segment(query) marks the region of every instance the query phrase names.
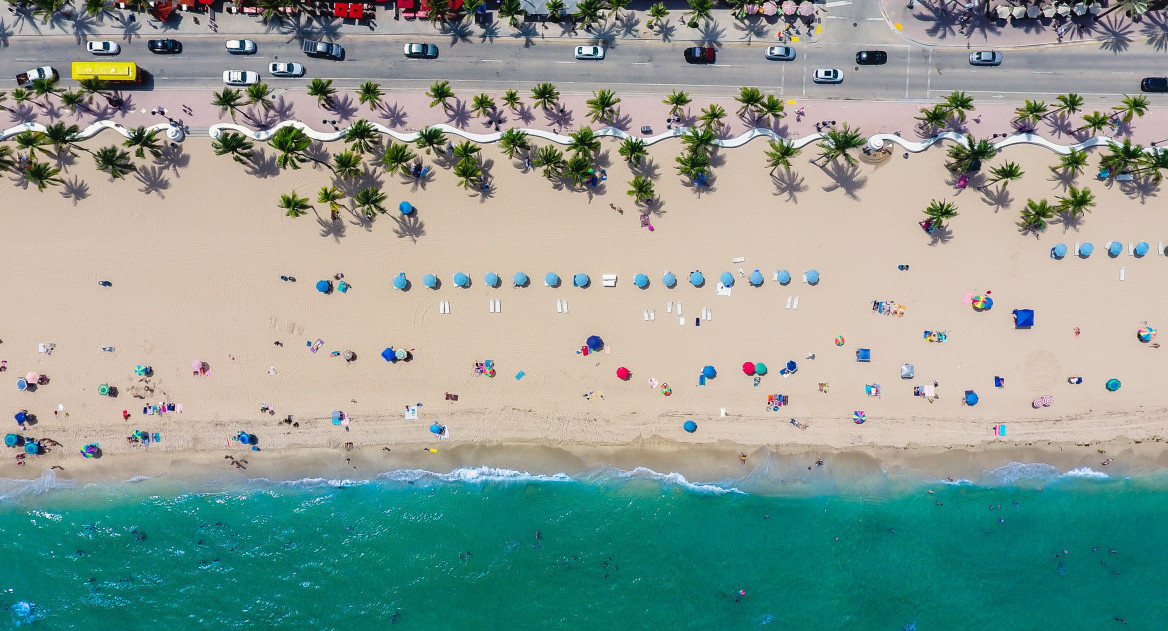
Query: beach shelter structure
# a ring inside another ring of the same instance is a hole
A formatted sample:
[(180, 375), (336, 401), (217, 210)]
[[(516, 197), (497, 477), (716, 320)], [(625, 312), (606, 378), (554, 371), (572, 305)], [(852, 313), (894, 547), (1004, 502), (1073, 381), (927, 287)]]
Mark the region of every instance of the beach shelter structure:
[(604, 348), (604, 342), (600, 337), (596, 335), (592, 335), (587, 338), (586, 344), (590, 351), (598, 351)]
[(529, 278), (524, 272), (520, 271), (521, 272), (516, 272), (513, 276), (513, 285), (516, 287), (522, 287), (526, 286), (529, 282)]
[(28, 419), (28, 412), (23, 410), (17, 413), (13, 416), (19, 425), (23, 425)]
[(869, 348), (861, 348), (856, 350), (856, 357), (858, 362), (870, 362), (871, 353)]
[(1145, 326), (1138, 329), (1137, 334), (1138, 339), (1142, 342), (1149, 342), (1156, 337), (1156, 330), (1147, 326)]
[(699, 287), (704, 284), (704, 275), (700, 271), (696, 271), (691, 273), (689, 279), (692, 285), (696, 287)]
[(333, 288), (332, 282), (327, 280), (321, 280), (316, 283), (315, 287), (318, 291), (322, 293), (330, 293)]
[(553, 272), (550, 272), (545, 275), (544, 281), (546, 286), (553, 287), (557, 287), (560, 283), (560, 279), (558, 275)]
[(693, 433), (696, 431), (697, 427), (696, 423), (692, 420), (688, 420), (683, 423), (683, 429), (688, 433)]
[(720, 281), (724, 286), (729, 287), (733, 286), (734, 282), (734, 276), (729, 272), (723, 272), (720, 278)]
[(788, 374), (792, 374), (797, 371), (797, 364), (794, 360), (790, 360), (786, 363), (785, 368)]
[(716, 377), (716, 369), (711, 365), (706, 365), (702, 371), (702, 375), (708, 379)]
[(788, 285), (791, 281), (791, 274), (786, 269), (778, 271), (778, 280), (781, 285)]
[(388, 347), (381, 352), (381, 355), (385, 361), (390, 362), (394, 361), (396, 359), (396, 355), (395, 351), (392, 347)]
[(751, 273), (749, 277), (749, 281), (752, 286), (760, 286), (763, 282), (763, 276), (761, 272), (756, 269)]
[(108, 384), (99, 384), (97, 391), (100, 396), (108, 396), (110, 392), (110, 388)]
[(393, 278), (393, 284), (394, 288), (399, 290), (403, 290), (408, 286), (408, 281), (403, 271)]
[(745, 375), (751, 376), (754, 375), (756, 371), (756, 365), (752, 362), (746, 362), (742, 365), (742, 369)]
[(1019, 329), (1032, 327), (1034, 323), (1034, 311), (1030, 309), (1015, 309), (1013, 313), (1015, 321), (1015, 327)]
[(631, 377), (631, 372), (627, 368), (622, 366), (616, 370), (616, 375), (619, 379), (623, 380), (627, 380)]
[(758, 361), (755, 365), (755, 375), (765, 375), (768, 371), (766, 364)]
[(1121, 386), (1121, 382), (1117, 379), (1113, 378), (1107, 381), (1105, 385), (1106, 389), (1113, 392), (1118, 390)]
[(663, 285), (669, 288), (675, 287), (677, 281), (676, 276), (671, 272), (667, 271), (663, 274), (662, 281)]
[(240, 443), (247, 445), (256, 443), (254, 436), (242, 431), (240, 431), (237, 436)]
[(1061, 259), (1066, 256), (1067, 252), (1067, 245), (1063, 243), (1059, 243), (1051, 249), (1051, 258)]
[(819, 272), (814, 269), (809, 269), (805, 275), (808, 283), (812, 285), (818, 284), (820, 277)]
[(906, 363), (902, 365), (900, 375), (902, 379), (912, 379), (915, 375), (915, 367), (911, 364)]
[(414, 208), (410, 203), (406, 201), (402, 201), (399, 205), (399, 210), (402, 215), (407, 215), (413, 212)]
[(17, 447), (21, 440), (21, 436), (16, 434), (8, 433), (5, 438), (5, 445), (8, 447)]
[(648, 277), (645, 274), (639, 273), (634, 276), (633, 284), (637, 287), (643, 289), (647, 287), (649, 283)]
[(590, 283), (590, 279), (588, 275), (584, 273), (578, 273), (574, 275), (573, 282), (574, 286), (583, 288), (588, 286)]
[(499, 277), (496, 273), (492, 272), (487, 272), (484, 277), (484, 283), (489, 287), (497, 287), (500, 281)]
[(436, 275), (432, 274), (426, 274), (423, 278), (423, 284), (425, 287), (433, 289), (437, 287), (438, 281)]
[(456, 286), (461, 287), (465, 287), (469, 286), (470, 280), (468, 276), (465, 273), (459, 272), (453, 275), (453, 281)]
[(1087, 258), (1093, 253), (1094, 247), (1091, 242), (1084, 242), (1080, 248), (1079, 252), (1082, 258)]
[(1134, 252), (1135, 256), (1139, 257), (1143, 257), (1148, 253), (1149, 249), (1149, 245), (1144, 241), (1140, 241), (1135, 245)]
[(979, 400), (978, 395), (972, 390), (965, 390), (964, 401), (966, 405), (973, 406), (977, 404)]

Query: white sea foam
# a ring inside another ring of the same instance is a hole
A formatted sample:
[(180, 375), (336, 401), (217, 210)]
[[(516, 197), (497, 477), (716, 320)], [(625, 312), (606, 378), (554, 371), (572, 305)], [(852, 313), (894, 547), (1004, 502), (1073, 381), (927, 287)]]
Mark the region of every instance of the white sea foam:
[(31, 479), (16, 479), (0, 478), (0, 500), (12, 499), (24, 495), (38, 495), (55, 490), (76, 488), (76, 483), (71, 480), (58, 478), (53, 469), (45, 469), (39, 478)]
[(125, 481), (131, 483), (137, 483), (146, 481), (160, 477), (165, 474), (158, 474), (153, 476), (143, 475), (135, 475)]
[(1065, 477), (1076, 477), (1083, 478), (1106, 479), (1111, 477), (1105, 473), (1091, 469), (1090, 467), (1079, 467), (1071, 470), (1062, 475)]
[(505, 468), (481, 466), (477, 467), (461, 467), (444, 474), (422, 469), (402, 469), (382, 473), (377, 476), (380, 480), (411, 483), (421, 481), (432, 480), (450, 482), (460, 482), (479, 485), (487, 483), (563, 482), (573, 482), (573, 478), (565, 473), (546, 474), (536, 474)]
[(264, 479), (260, 479), (254, 480), (288, 487), (302, 489), (327, 488), (346, 488), (360, 486), (371, 483), (369, 480), (335, 479), (329, 479), (315, 477), (311, 478), (304, 478), (293, 480), (274, 482)]
[(1106, 473), (1100, 472), (1087, 467), (1074, 468), (1064, 473), (1052, 465), (1044, 463), (1026, 463), (1013, 462), (986, 472), (983, 478), (983, 483), (988, 486), (1006, 486), (1015, 485), (1021, 482), (1050, 482), (1062, 478), (1111, 479)]
[(725, 487), (712, 483), (696, 483), (688, 481), (682, 474), (675, 472), (663, 473), (644, 467), (637, 467), (630, 471), (617, 470), (617, 475), (622, 478), (656, 480), (667, 484), (674, 485), (699, 494), (720, 495), (729, 493), (746, 494), (739, 489), (732, 487)]

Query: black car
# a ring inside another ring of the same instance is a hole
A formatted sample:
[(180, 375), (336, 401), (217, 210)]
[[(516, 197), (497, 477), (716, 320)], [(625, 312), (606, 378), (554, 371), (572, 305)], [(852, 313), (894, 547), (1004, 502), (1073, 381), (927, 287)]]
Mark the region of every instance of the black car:
[(872, 50), (868, 51), (861, 51), (856, 54), (856, 64), (861, 65), (881, 65), (887, 63), (887, 54), (885, 51), (877, 50)]
[(1141, 90), (1144, 92), (1156, 92), (1160, 93), (1164, 92), (1168, 92), (1168, 77), (1146, 77), (1141, 82)]
[(158, 54), (178, 54), (182, 52), (182, 44), (178, 40), (172, 39), (156, 39), (152, 40), (148, 40), (147, 45), (149, 51)]
[(716, 50), (712, 47), (691, 47), (684, 50), (683, 55), (686, 62), (693, 64), (707, 64), (716, 62)]

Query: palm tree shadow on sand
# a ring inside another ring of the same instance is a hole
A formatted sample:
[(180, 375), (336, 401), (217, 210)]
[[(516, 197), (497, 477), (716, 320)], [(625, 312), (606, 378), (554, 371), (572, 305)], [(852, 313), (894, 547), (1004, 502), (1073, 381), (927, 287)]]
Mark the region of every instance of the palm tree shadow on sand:
[(61, 196), (72, 200), (74, 206), (86, 199), (90, 196), (89, 185), (78, 176), (63, 180)]
[(450, 108), (446, 110), (447, 123), (459, 129), (466, 129), (470, 122), (472, 116), (466, 102), (456, 98), (454, 103)]
[(1014, 200), (1008, 189), (1004, 187), (995, 187), (994, 189), (982, 189), (982, 199), (985, 203), (993, 208), (995, 213), (1008, 209)]
[(344, 221), (340, 219), (335, 220), (321, 216), (319, 213), (315, 213), (317, 223), (320, 229), (320, 237), (330, 237), (339, 242), (346, 234), (347, 227)]
[(269, 156), (265, 150), (261, 148), (251, 156), (247, 164), (247, 173), (253, 177), (264, 178), (276, 177), (280, 172), (275, 153)]
[(866, 185), (867, 177), (861, 174), (859, 165), (842, 163), (837, 160), (824, 167), (824, 171), (833, 182), (822, 188), (826, 192), (832, 192), (838, 190), (843, 191), (845, 195), (854, 199), (858, 199), (857, 192)]
[(1137, 200), (1142, 204), (1146, 204), (1149, 197), (1157, 197), (1158, 193), (1159, 184), (1154, 177), (1141, 177), (1129, 182), (1120, 183), (1120, 191), (1130, 199)]
[(952, 230), (946, 225), (942, 224), (941, 226), (936, 227), (930, 235), (930, 246), (947, 243), (952, 240), (953, 236)]
[(1071, 232), (1079, 233), (1085, 218), (1085, 214), (1073, 215), (1069, 212), (1063, 212), (1059, 214), (1059, 222), (1063, 227), (1064, 233)]
[(166, 176), (166, 170), (158, 166), (145, 166), (138, 168), (135, 177), (142, 186), (139, 191), (145, 194), (156, 193), (161, 198), (165, 198), (164, 192), (170, 188), (170, 180)]
[(784, 196), (788, 202), (797, 203), (797, 198), (799, 193), (805, 192), (808, 188), (803, 177), (799, 175), (796, 171), (788, 169), (778, 169), (771, 176), (771, 180), (775, 188), (775, 196)]
[(393, 128), (405, 128), (408, 116), (408, 112), (400, 103), (395, 103), (391, 106), (386, 106), (380, 109), (380, 117), (386, 122), (386, 126)]
[(425, 225), (419, 218), (418, 213), (414, 212), (409, 215), (396, 215), (393, 220), (395, 224), (394, 233), (399, 238), (407, 238), (416, 243), (420, 238), (426, 234)]

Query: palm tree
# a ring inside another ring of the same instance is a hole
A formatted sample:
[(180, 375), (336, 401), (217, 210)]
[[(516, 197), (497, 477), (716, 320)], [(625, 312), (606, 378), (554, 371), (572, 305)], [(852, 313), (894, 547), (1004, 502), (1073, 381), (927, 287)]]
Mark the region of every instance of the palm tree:
[(359, 119), (350, 125), (345, 132), (345, 141), (352, 150), (362, 154), (371, 152), (378, 143), (380, 139), (380, 135), (370, 122), (364, 119)]
[(634, 198), (634, 203), (639, 204), (646, 203), (652, 200), (655, 195), (653, 184), (649, 178), (642, 175), (636, 175), (629, 183), (628, 195)]
[(1139, 165), (1144, 158), (1145, 152), (1141, 145), (1133, 145), (1130, 139), (1124, 138), (1122, 145), (1111, 141), (1108, 146), (1109, 153), (1101, 158), (1100, 166), (1105, 169), (1109, 169), (1113, 175), (1126, 172)]
[(770, 118), (773, 123), (783, 116), (785, 108), (784, 101), (773, 94), (766, 94), (764, 99), (761, 104), (757, 107), (757, 112)]
[(965, 173), (975, 169), (981, 163), (994, 157), (997, 151), (991, 142), (984, 140), (975, 140), (970, 134), (966, 134), (962, 141), (950, 147), (947, 154), (951, 160), (946, 166), (950, 170), (957, 173)]
[(1034, 101), (1026, 99), (1023, 106), (1015, 109), (1016, 119), (1020, 121), (1025, 121), (1032, 125), (1045, 116), (1049, 109), (1044, 101)]
[(480, 147), (468, 140), (465, 140), (454, 146), (453, 155), (457, 158), (459, 162), (467, 161), (472, 162), (476, 162), (475, 157), (480, 151)]
[(531, 147), (527, 137), (528, 135), (526, 131), (512, 128), (502, 132), (498, 141), (500, 149), (507, 154), (508, 158), (514, 159), (515, 154), (519, 151), (528, 151)]
[(226, 155), (231, 155), (233, 160), (241, 164), (246, 164), (252, 157), (254, 153), (253, 148), (253, 142), (241, 133), (235, 132), (221, 132), (219, 136), (213, 140), (212, 148), (215, 154), (219, 156)]
[(483, 93), (473, 97), (473, 104), (471, 111), (477, 118), (481, 115), (487, 115), (497, 107), (494, 101), (489, 95)]
[(594, 92), (594, 97), (587, 100), (588, 111), (593, 122), (601, 121), (602, 122), (611, 123), (615, 117), (616, 113), (616, 106), (621, 102), (621, 98), (617, 97), (614, 90), (601, 89)]
[(959, 215), (955, 205), (945, 200), (939, 201), (933, 199), (928, 206), (924, 209), (924, 213), (933, 226), (942, 227), (944, 221)]
[(461, 160), (454, 168), (452, 172), (459, 180), (459, 185), (464, 188), (469, 189), (473, 186), (477, 188), (481, 185), (482, 172), (477, 163), (472, 160)]
[(646, 27), (652, 29), (661, 24), (661, 23), (670, 13), (663, 2), (657, 2), (650, 6), (649, 11), (650, 19), (646, 22)]
[(500, 17), (508, 18), (509, 25), (513, 28), (518, 27), (518, 18), (527, 15), (519, 0), (502, 0), (498, 10)]
[(686, 152), (675, 158), (679, 175), (695, 181), (709, 169), (709, 159), (706, 154), (697, 152)]
[(570, 134), (571, 140), (566, 149), (576, 155), (592, 154), (599, 150), (600, 146), (600, 140), (589, 127), (584, 127), (577, 131)]
[(30, 101), (32, 99), (32, 95), (29, 91), (22, 88), (15, 88), (12, 92), (12, 96), (15, 103), (20, 104)]
[(108, 173), (112, 179), (119, 179), (136, 170), (136, 167), (130, 159), (128, 152), (121, 150), (115, 146), (109, 146), (99, 149), (93, 154), (97, 169)]
[(1158, 148), (1153, 148), (1150, 152), (1145, 152), (1141, 159), (1141, 173), (1146, 173), (1150, 171), (1154, 180), (1157, 185), (1161, 182), (1163, 177), (1162, 172), (1164, 169), (1168, 169), (1168, 151)]
[(356, 207), (364, 210), (365, 217), (370, 219), (374, 216), (374, 212), (385, 213), (386, 211), (384, 204), (387, 198), (386, 194), (376, 187), (367, 187), (361, 189), (353, 198)]
[(1073, 219), (1091, 210), (1095, 205), (1095, 199), (1093, 194), (1087, 187), (1079, 188), (1073, 185), (1068, 188), (1068, 192), (1066, 196), (1058, 197), (1055, 208), (1060, 212), (1066, 213)]
[(690, 153), (701, 153), (708, 156), (715, 146), (717, 135), (711, 130), (707, 128), (690, 128), (682, 137), (682, 141)]
[[(115, 101), (114, 97), (106, 92), (108, 88), (108, 84), (100, 79), (94, 78), (87, 78), (79, 81), (79, 89), (86, 95), (89, 102), (92, 102), (93, 95), (97, 95), (103, 97), (111, 104)], [(13, 92), (14, 100), (18, 97), (15, 89)]]
[(581, 0), (577, 3), (575, 16), (576, 20), (581, 23), (586, 31), (590, 30), (592, 25), (599, 21), (604, 8), (604, 4), (602, 0)]
[(359, 86), (357, 93), (359, 102), (368, 106), (371, 111), (375, 111), (381, 104), (384, 93), (381, 89), (378, 83), (371, 81), (366, 81)]
[(501, 100), (507, 107), (513, 111), (517, 108), (521, 101), (521, 97), (519, 95), (517, 90), (509, 89), (504, 92), (504, 95)]
[(439, 21), (446, 22), (448, 12), (450, 11), (450, 0), (436, 0), (433, 2), (428, 2), (427, 5), (429, 8), (427, 12), (427, 18), (430, 22), (435, 24)]
[(687, 25), (692, 28), (696, 28), (699, 20), (707, 21), (711, 21), (711, 12), (713, 5), (711, 0), (687, 0), (690, 10), (688, 14), (683, 14), (683, 19), (686, 19)]
[(734, 98), (741, 106), (737, 112), (739, 116), (743, 116), (748, 112), (756, 110), (763, 103), (763, 96), (760, 90), (754, 87), (741, 87), (739, 95)]
[(562, 170), (562, 174), (570, 180), (573, 186), (578, 187), (593, 176), (594, 167), (590, 158), (580, 154), (576, 154), (569, 158), (563, 163)]
[(1083, 97), (1075, 93), (1057, 95), (1056, 99), (1059, 104), (1051, 112), (1057, 115), (1066, 115), (1068, 117), (1077, 113), (1081, 110), (1084, 103)]
[(628, 7), (629, 0), (608, 0), (608, 7), (610, 11), (610, 18), (617, 20), (620, 20), (619, 11)]
[(46, 156), (51, 154), (46, 148), (50, 143), (50, 141), (44, 132), (26, 130), (12, 137), (19, 151), (27, 153), (30, 159), (35, 160), (38, 152)]
[(559, 92), (553, 84), (549, 83), (540, 83), (533, 88), (531, 92), (534, 104), (546, 110), (551, 106), (557, 103), (559, 98)]
[(262, 82), (260, 82), (247, 86), (246, 93), (249, 105), (259, 104), (264, 111), (269, 111), (274, 104), (270, 97), (272, 92), (270, 86)]
[(309, 205), (309, 199), (298, 196), (294, 190), (289, 194), (282, 194), (278, 206), (280, 209), (284, 210), (286, 216), (296, 218), (304, 215), (312, 206)]
[(219, 107), (219, 117), (225, 112), (229, 112), (233, 122), (235, 121), (235, 115), (242, 103), (243, 97), (239, 90), (232, 88), (224, 88), (219, 92), (215, 93), (211, 104), (215, 107)]
[(344, 180), (353, 179), (361, 175), (361, 170), (362, 160), (360, 154), (348, 150), (336, 153), (333, 157), (333, 170), (336, 175)]
[(44, 162), (30, 161), (24, 171), (24, 176), (27, 181), (37, 186), (38, 191), (42, 192), (49, 186), (59, 185), (63, 182), (58, 176), (62, 170)]
[(328, 204), (332, 219), (336, 220), (339, 215), (340, 206), (339, 201), (343, 198), (344, 194), (336, 188), (332, 186), (325, 186), (320, 189), (317, 198), (317, 203)]
[(1098, 132), (1111, 124), (1111, 117), (1099, 111), (1095, 111), (1083, 117), (1085, 124), (1075, 131), (1091, 130), (1093, 132)]
[(639, 167), (643, 159), (647, 156), (647, 152), (645, 144), (643, 140), (639, 138), (630, 138), (623, 139), (623, 141), (617, 152), (628, 162), (631, 167)]
[(128, 130), (128, 135), (122, 146), (135, 149), (134, 155), (139, 158), (144, 158), (147, 151), (152, 157), (157, 158), (162, 155), (162, 148), (158, 140), (156, 131), (152, 130), (148, 130), (144, 127), (141, 126)]
[(769, 148), (766, 152), (767, 160), (767, 166), (769, 166), (772, 174), (780, 166), (789, 171), (791, 168), (791, 159), (795, 158), (801, 151), (793, 142), (787, 139), (780, 139), (776, 141), (770, 141)]
[(1052, 171), (1056, 171), (1060, 170), (1075, 177), (1081, 174), (1087, 165), (1087, 155), (1085, 151), (1077, 149), (1072, 149), (1070, 153), (1060, 156), (1059, 165), (1050, 167)]
[(1113, 109), (1118, 113), (1122, 113), (1124, 122), (1130, 122), (1133, 117), (1142, 117), (1146, 112), (1150, 104), (1149, 99), (1143, 95), (1131, 96), (1125, 95), (1121, 101), (1121, 105)]
[(717, 104), (712, 103), (708, 107), (701, 110), (701, 115), (697, 118), (707, 130), (717, 125), (719, 127), (723, 125), (722, 121), (727, 114), (724, 108)]
[(453, 91), (447, 80), (436, 81), (430, 87), (425, 94), (433, 99), (430, 104), (431, 108), (437, 105), (441, 104), (445, 112), (449, 110), (449, 100), (455, 96)]
[(380, 161), (384, 168), (389, 172), (400, 170), (403, 175), (410, 175), (410, 169), (409, 165), (415, 160), (415, 155), (406, 144), (396, 144), (391, 142), (385, 149)]
[(316, 97), (318, 101), (318, 105), (327, 109), (332, 107), (334, 95), (336, 94), (336, 90), (332, 85), (332, 79), (313, 78), (309, 83), (307, 87), (308, 96)]
[(76, 113), (76, 108), (84, 105), (85, 98), (83, 94), (77, 91), (67, 90), (60, 95), (61, 104), (65, 107), (72, 113)]
[(921, 122), (921, 126), (930, 131), (943, 127), (951, 119), (951, 111), (942, 103), (930, 108), (921, 108), (920, 115), (914, 118)]
[(311, 144), (311, 139), (299, 128), (292, 126), (285, 126), (279, 128), (268, 142), (269, 146), (278, 152), (277, 163), (280, 168), (298, 170), (302, 164), (308, 159), (304, 153)]
[(674, 90), (663, 100), (664, 104), (669, 105), (671, 109), (669, 113), (671, 117), (678, 116), (683, 113), (684, 108), (693, 101), (686, 92)]
[(565, 12), (566, 7), (562, 0), (548, 0), (545, 4), (548, 15), (552, 16), (553, 20), (557, 22), (561, 22)]
[(1045, 229), (1047, 225), (1047, 221), (1054, 217), (1055, 211), (1046, 200), (1042, 200), (1036, 201), (1032, 199), (1028, 199), (1026, 205), (1020, 212), (1021, 219), (1020, 226), (1023, 231), (1040, 231)]
[(108, 0), (86, 0), (85, 3), (84, 10), (85, 14), (92, 17), (96, 17), (102, 14), (109, 9)]
[(1024, 172), (1017, 163), (1011, 161), (1007, 161), (1001, 165), (990, 169), (990, 177), (987, 181), (987, 186), (1001, 181), (1003, 190), (1007, 187), (1009, 182), (1017, 180), (1023, 176)]
[(966, 119), (966, 113), (974, 111), (974, 98), (968, 95), (963, 91), (955, 90), (945, 97), (943, 104), (945, 110), (963, 123)]
[(44, 79), (34, 79), (32, 82), (32, 93), (37, 97), (44, 97), (45, 101), (42, 105), (47, 108), (50, 103), (50, 97), (57, 95), (64, 90), (57, 85), (57, 80), (54, 78), (48, 78)]
[(72, 154), (71, 147), (78, 142), (80, 130), (79, 126), (58, 121), (58, 122), (46, 126), (45, 137), (54, 148), (55, 158), (60, 159), (64, 153)]
[(564, 159), (561, 151), (552, 145), (546, 145), (538, 149), (534, 154), (533, 164), (544, 169), (544, 176), (550, 180), (562, 173)]
[(1118, 0), (1115, 6), (1099, 14), (1100, 18), (1114, 11), (1121, 9), (1131, 18), (1142, 16), (1149, 10), (1150, 4), (1148, 0)]
[(427, 127), (418, 131), (415, 143), (418, 148), (424, 150), (427, 155), (430, 155), (432, 150), (445, 144), (445, 135), (438, 127)]
[(857, 160), (848, 152), (861, 147), (866, 143), (858, 128), (852, 128), (845, 122), (840, 129), (832, 128), (822, 134), (822, 138), (817, 146), (821, 149), (818, 159), (822, 160), (824, 165), (842, 157), (848, 165), (856, 164)]

